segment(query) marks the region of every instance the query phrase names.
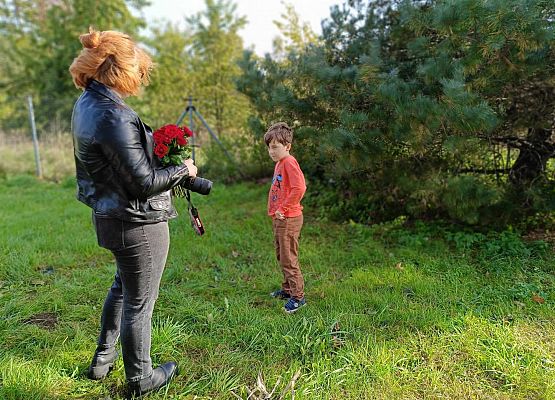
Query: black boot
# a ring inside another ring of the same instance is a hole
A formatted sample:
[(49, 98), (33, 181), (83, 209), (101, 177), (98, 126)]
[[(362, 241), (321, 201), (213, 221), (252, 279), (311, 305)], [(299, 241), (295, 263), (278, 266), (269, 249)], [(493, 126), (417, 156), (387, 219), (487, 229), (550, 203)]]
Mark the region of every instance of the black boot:
[(104, 378), (112, 371), (115, 361), (118, 357), (118, 353), (115, 348), (107, 349), (98, 349), (97, 347), (87, 374), (88, 378), (95, 380), (99, 380)]
[(151, 376), (135, 382), (129, 382), (129, 398), (138, 398), (148, 393), (159, 389), (168, 384), (171, 379), (177, 374), (177, 364), (174, 362), (167, 362), (154, 369)]

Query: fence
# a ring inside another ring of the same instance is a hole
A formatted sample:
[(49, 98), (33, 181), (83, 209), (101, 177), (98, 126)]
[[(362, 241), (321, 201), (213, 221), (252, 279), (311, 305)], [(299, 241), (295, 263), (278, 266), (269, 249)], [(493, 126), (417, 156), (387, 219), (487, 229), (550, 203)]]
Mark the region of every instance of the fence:
[(5, 177), (9, 175), (32, 174), (48, 180), (60, 181), (74, 173), (73, 148), (69, 132), (70, 122), (67, 111), (69, 105), (65, 100), (62, 105), (59, 99), (43, 99), (36, 105), (31, 96), (22, 96), (3, 99), (5, 104), (11, 108), (10, 118), (0, 119), (0, 177)]

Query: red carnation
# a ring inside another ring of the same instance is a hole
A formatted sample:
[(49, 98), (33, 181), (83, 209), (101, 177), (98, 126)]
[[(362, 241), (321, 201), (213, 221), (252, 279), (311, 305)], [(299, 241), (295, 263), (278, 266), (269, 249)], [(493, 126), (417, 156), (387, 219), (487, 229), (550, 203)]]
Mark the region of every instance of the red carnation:
[(167, 128), (166, 132), (171, 139), (176, 138), (183, 135), (183, 131), (178, 127), (175, 125), (168, 125)]
[(186, 146), (188, 143), (186, 139), (181, 135), (176, 138), (177, 144), (181, 146)]
[(163, 157), (167, 155), (169, 149), (168, 148), (165, 144), (161, 143), (160, 143), (155, 146), (154, 152), (158, 157), (162, 159)]
[(187, 137), (191, 137), (193, 136), (193, 132), (186, 126), (183, 126), (182, 131), (183, 129), (183, 131)]

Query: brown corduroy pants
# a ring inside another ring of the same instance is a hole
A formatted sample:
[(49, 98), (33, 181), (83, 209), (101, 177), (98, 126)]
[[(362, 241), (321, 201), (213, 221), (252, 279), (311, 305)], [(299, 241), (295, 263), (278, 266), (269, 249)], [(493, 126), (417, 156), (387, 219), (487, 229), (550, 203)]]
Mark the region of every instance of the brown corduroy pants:
[(273, 225), (274, 241), (277, 259), (281, 266), (284, 278), (282, 285), (282, 289), (296, 299), (300, 299), (304, 297), (304, 280), (298, 260), (299, 237), (303, 224), (303, 215), (295, 217), (287, 218), (285, 220), (273, 219)]

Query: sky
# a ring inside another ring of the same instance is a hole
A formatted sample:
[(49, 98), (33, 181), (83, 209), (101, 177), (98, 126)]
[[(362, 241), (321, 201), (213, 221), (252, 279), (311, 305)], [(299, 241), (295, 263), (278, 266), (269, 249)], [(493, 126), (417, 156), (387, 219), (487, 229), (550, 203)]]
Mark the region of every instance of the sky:
[[(247, 25), (240, 33), (243, 38), (245, 47), (252, 47), (257, 54), (262, 55), (272, 50), (272, 40), (279, 35), (279, 31), (272, 21), (281, 19), (281, 14), (285, 12), (285, 7), (280, 0), (233, 0), (237, 7), (236, 15), (245, 16), (248, 21)], [(204, 0), (152, 0), (151, 5), (142, 11), (150, 24), (161, 19), (184, 25), (184, 18), (205, 9)], [(331, 5), (342, 4), (343, 0), (290, 0), (299, 16), (301, 21), (308, 23), (317, 34), (321, 34), (321, 27), (320, 23), (322, 19), (329, 17)]]

